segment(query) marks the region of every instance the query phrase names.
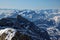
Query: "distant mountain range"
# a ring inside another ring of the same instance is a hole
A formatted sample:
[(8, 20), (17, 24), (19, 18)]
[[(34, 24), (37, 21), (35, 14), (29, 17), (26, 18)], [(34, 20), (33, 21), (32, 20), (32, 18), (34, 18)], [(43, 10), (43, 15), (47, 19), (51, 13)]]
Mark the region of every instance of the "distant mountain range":
[[(15, 10), (15, 9), (0, 9), (0, 36), (1, 36), (0, 38), (1, 40), (6, 40), (7, 39), (7, 40), (58, 40), (60, 38), (60, 10), (59, 9), (47, 9), (46, 10), (45, 9), (43, 10), (42, 8), (41, 10), (27, 10), (26, 8), (25, 10)], [(20, 36), (19, 37), (18, 36), (20, 34), (23, 35), (23, 37), (20, 37)], [(18, 34), (16, 36), (13, 36), (12, 34), (14, 34), (15, 35), (18, 32)], [(6, 38), (2, 39), (1, 37), (3, 37), (4, 36)], [(11, 39), (11, 35), (13, 36)], [(26, 38), (29, 37), (29, 39)], [(6, 35), (7, 33), (8, 35)], [(8, 39), (8, 38), (10, 38), (10, 39)], [(9, 34), (9, 33), (11, 33)], [(8, 36), (9, 35), (9, 37)], [(6, 30), (7, 30), (7, 31)], [(10, 30), (10, 31), (9, 30)], [(3, 31), (3, 32), (2, 31)], [(11, 31), (12, 31), (12, 32)], [(2, 33), (1, 32), (2, 32)], [(5, 33), (5, 34), (4, 34)], [(3, 35), (3, 36), (2, 35)], [(5, 36), (4, 35), (5, 35)], [(7, 37), (8, 37), (8, 38)], [(21, 38), (21, 39), (20, 39)], [(23, 38), (23, 39), (22, 39)]]

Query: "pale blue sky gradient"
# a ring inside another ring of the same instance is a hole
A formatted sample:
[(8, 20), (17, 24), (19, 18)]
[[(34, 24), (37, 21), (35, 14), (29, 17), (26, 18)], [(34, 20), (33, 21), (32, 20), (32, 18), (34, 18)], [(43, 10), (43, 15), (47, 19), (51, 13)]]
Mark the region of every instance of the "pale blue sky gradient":
[(13, 9), (60, 9), (60, 0), (0, 0), (0, 8), (4, 8)]

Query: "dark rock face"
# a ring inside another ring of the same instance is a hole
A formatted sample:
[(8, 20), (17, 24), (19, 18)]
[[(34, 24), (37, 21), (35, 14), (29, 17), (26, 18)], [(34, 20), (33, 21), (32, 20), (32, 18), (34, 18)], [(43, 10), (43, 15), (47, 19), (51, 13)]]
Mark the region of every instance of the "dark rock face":
[[(0, 20), (0, 26), (7, 26), (12, 28), (21, 30), (21, 31), (24, 30), (23, 32), (24, 32), (24, 34), (26, 34), (27, 33), (27, 35), (23, 35), (18, 32), (15, 34), (15, 37), (12, 38), (12, 40), (34, 40), (35, 39), (35, 40), (41, 40), (41, 38), (44, 40), (46, 39), (46, 40), (50, 40), (50, 38), (46, 30), (43, 29), (41, 29), (32, 22), (22, 17), (22, 16), (19, 15), (17, 16), (18, 17), (13, 20), (13, 18), (5, 18), (5, 19), (2, 19)], [(30, 35), (31, 37), (29, 37)], [(13, 22), (13, 21), (15, 21)], [(21, 29), (23, 29), (21, 30)], [(26, 30), (26, 31), (25, 30)], [(29, 35), (28, 34), (29, 34)], [(28, 36), (27, 35), (28, 35)], [(32, 38), (32, 39), (31, 39)]]
[[(17, 16), (17, 19), (19, 23), (21, 26), (20, 26), (21, 28), (25, 28), (26, 30), (30, 30), (31, 32), (33, 32), (33, 33), (31, 33), (31, 36), (34, 33), (37, 34), (37, 38), (39, 36), (39, 38), (43, 38), (43, 40), (47, 39), (46, 40), (50, 40), (49, 36), (46, 30), (43, 29), (44, 32), (42, 32), (42, 30), (38, 27), (33, 22), (31, 22), (30, 21), (22, 17), (20, 15)], [(30, 31), (29, 34), (30, 34)], [(26, 28), (27, 28), (27, 29)], [(27, 33), (28, 33), (28, 32)], [(40, 39), (39, 40), (40, 40)]]
[(30, 36), (22, 34), (23, 33), (17, 32), (16, 31), (14, 38), (13, 36), (12, 40), (32, 40)]
[(5, 40), (6, 34), (4, 33), (0, 36), (0, 40)]

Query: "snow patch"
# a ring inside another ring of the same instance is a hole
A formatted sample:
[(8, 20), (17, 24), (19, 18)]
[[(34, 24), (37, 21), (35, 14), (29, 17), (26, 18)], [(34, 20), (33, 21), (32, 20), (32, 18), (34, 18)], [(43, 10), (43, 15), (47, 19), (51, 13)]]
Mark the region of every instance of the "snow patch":
[(55, 16), (53, 19), (57, 22), (60, 20), (60, 16)]
[(3, 33), (7, 34), (6, 38), (4, 39), (9, 40), (11, 40), (14, 36), (16, 32), (16, 30), (11, 28), (7, 28), (5, 29), (1, 29), (0, 32), (0, 37)]

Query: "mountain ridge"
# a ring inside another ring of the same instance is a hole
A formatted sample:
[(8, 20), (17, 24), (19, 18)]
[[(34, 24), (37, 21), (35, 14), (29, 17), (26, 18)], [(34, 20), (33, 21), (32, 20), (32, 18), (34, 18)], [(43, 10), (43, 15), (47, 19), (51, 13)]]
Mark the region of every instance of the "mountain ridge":
[[(49, 9), (48, 10), (43, 10), (42, 8), (41, 10), (12, 10), (12, 9), (11, 10), (10, 9), (8, 10), (8, 9), (6, 9), (4, 10), (4, 9), (0, 10), (0, 28), (1, 30), (6, 28), (12, 28), (17, 30), (23, 34), (27, 35), (27, 36), (31, 36), (33, 40), (35, 39), (35, 40), (45, 40), (46, 39), (46, 40), (56, 39), (57, 40), (57, 38), (54, 38), (56, 36), (57, 37), (58, 34), (60, 36), (59, 34), (60, 30), (58, 29), (59, 28), (59, 25), (58, 25), (60, 21), (59, 20), (60, 20), (60, 17), (59, 17), (60, 16), (60, 10), (57, 9), (56, 10), (50, 9), (50, 10)], [(17, 38), (19, 38), (17, 37)], [(38, 26), (37, 26), (38, 25)], [(52, 34), (51, 33), (52, 33)], [(15, 38), (16, 38), (16, 37)], [(17, 40), (17, 39), (16, 39)], [(20, 39), (19, 39), (20, 40)], [(24, 40), (24, 39), (23, 39)]]

